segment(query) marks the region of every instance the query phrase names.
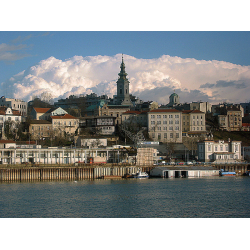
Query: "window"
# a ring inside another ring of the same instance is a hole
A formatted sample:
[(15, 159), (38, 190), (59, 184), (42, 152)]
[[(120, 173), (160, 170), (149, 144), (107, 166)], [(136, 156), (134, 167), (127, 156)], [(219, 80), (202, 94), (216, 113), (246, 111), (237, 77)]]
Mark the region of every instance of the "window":
[(167, 138), (167, 133), (164, 133), (164, 138)]
[(223, 145), (220, 146), (220, 151), (223, 151)]
[(169, 124), (173, 124), (173, 120), (171, 120), (170, 119)]
[(169, 115), (169, 118), (173, 118), (173, 115)]
[(175, 130), (178, 131), (179, 131), (179, 126), (175, 126)]
[(211, 151), (211, 145), (208, 145), (208, 151)]
[(161, 119), (161, 115), (157, 115), (157, 119)]
[(151, 121), (151, 125), (154, 125), (155, 123), (155, 121)]
[(161, 124), (161, 121), (157, 121), (157, 124)]
[(161, 138), (161, 134), (159, 132), (158, 137), (159, 141)]
[(175, 118), (179, 118), (179, 115), (175, 115)]
[(164, 122), (163, 120), (163, 124), (167, 124), (167, 123), (166, 119)]
[(169, 130), (173, 130), (173, 129), (172, 125), (170, 128), (169, 126)]
[(170, 138), (173, 138), (173, 133), (170, 133)]
[(179, 136), (179, 133), (176, 133), (176, 137), (178, 140)]
[(175, 120), (175, 124), (179, 124), (179, 120)]
[(155, 115), (151, 115), (151, 119), (154, 119), (155, 117)]
[(218, 151), (218, 147), (216, 145), (215, 147), (215, 151)]

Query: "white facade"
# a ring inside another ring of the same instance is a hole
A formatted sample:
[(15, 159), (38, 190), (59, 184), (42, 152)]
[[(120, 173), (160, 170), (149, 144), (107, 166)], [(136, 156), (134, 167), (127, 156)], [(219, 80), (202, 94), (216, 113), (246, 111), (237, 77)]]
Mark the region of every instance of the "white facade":
[(198, 154), (198, 160), (204, 162), (228, 163), (231, 163), (241, 161), (241, 141), (233, 141), (229, 142), (219, 141), (206, 140), (202, 142), (198, 142), (197, 152)]
[(3, 106), (11, 108), (15, 110), (18, 110), (21, 114), (23, 116), (27, 116), (27, 104), (28, 106), (27, 102), (17, 99), (7, 98), (6, 99), (3, 95), (0, 99), (0, 106)]
[(4, 148), (0, 149), (0, 164), (20, 164), (24, 163), (57, 164), (70, 164), (82, 162), (83, 163), (87, 163), (88, 158), (91, 157), (98, 161), (98, 159), (101, 160), (105, 159), (105, 161), (109, 162), (122, 162), (122, 157), (120, 156), (124, 153), (123, 149), (104, 148), (102, 149), (98, 148), (94, 149), (80, 148), (66, 148), (51, 147), (47, 148)]

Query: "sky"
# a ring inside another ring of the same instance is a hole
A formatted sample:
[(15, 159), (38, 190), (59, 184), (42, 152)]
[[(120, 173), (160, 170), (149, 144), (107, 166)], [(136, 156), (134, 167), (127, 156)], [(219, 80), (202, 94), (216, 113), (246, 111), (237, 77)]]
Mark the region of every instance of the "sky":
[(244, 31), (229, 32), (167, 31), (75, 31), (46, 31), (34, 32), (28, 31), (24, 32), (0, 31), (0, 79), (1, 85), (0, 94), (7, 97), (24, 99), (28, 101), (44, 92), (50, 92), (55, 99), (67, 97), (72, 94), (76, 95), (93, 93), (106, 94), (111, 97), (116, 94), (116, 83), (120, 69), (121, 58), (123, 53), (130, 86), (130, 92), (145, 101), (157, 101), (161, 104), (167, 104), (169, 100), (169, 95), (175, 91), (180, 97), (180, 102), (207, 101), (212, 103), (227, 102), (248, 102), (249, 98), (246, 91), (250, 89), (250, 32)]

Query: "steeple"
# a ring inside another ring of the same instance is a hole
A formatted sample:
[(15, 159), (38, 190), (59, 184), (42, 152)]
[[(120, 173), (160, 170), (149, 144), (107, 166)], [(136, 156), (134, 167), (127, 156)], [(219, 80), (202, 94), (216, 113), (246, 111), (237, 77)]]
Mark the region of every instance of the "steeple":
[(120, 68), (121, 69), (119, 74), (118, 74), (120, 77), (120, 79), (126, 79), (127, 73), (125, 71), (125, 65), (123, 59), (123, 53), (122, 55), (122, 62)]
[(118, 74), (119, 76), (117, 83), (117, 104), (120, 105), (132, 105), (132, 103), (130, 99), (129, 88), (129, 82), (127, 78), (127, 74), (125, 70), (125, 64), (123, 58), (123, 53), (122, 55), (122, 60), (120, 68), (120, 73)]

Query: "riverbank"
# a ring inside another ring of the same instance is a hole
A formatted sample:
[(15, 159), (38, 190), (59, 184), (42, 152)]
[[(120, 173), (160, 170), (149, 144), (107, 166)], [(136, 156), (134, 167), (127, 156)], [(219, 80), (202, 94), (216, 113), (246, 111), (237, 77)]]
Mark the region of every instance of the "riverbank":
[(0, 168), (0, 181), (32, 181), (59, 180), (73, 180), (96, 179), (105, 177), (110, 176), (125, 177), (123, 176), (134, 174), (141, 169), (141, 170), (149, 173), (153, 166), (143, 166), (145, 167), (129, 166), (94, 166), (91, 167), (87, 166), (57, 166), (42, 166), (19, 167), (10, 167)]

